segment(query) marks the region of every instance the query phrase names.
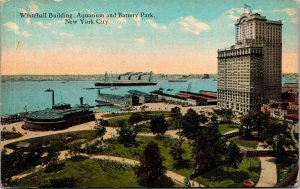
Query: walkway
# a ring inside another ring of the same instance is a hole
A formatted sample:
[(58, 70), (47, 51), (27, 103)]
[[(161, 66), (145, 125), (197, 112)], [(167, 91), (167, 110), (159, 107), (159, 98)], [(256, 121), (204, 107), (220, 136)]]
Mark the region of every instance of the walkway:
[(223, 134), (224, 135), (225, 135), (238, 132), (239, 130), (240, 129), (236, 129), (229, 131)]
[[(28, 134), (22, 137), (10, 140), (2, 141), (1, 143), (1, 147), (9, 143), (15, 142), (27, 139), (38, 137), (67, 132), (74, 131), (71, 126), (71, 128), (67, 129), (68, 130), (52, 131), (34, 133), (37, 135)], [(139, 163), (139, 161), (125, 158), (112, 156), (102, 155), (95, 155), (79, 154), (95, 159), (106, 159), (132, 165), (135, 165)], [(44, 166), (46, 165), (38, 165), (38, 166), (19, 174), (12, 177), (12, 180), (19, 179), (30, 175), (46, 167)], [(174, 172), (167, 170), (166, 176), (170, 177), (173, 181), (181, 185), (183, 185), (185, 177)], [(115, 127), (106, 127), (106, 132), (104, 136), (102, 137), (105, 139), (111, 138), (117, 135), (117, 128)], [(67, 150), (62, 150), (64, 151), (60, 151), (60, 154), (58, 158), (59, 160), (63, 160), (67, 158), (68, 158), (69, 154)], [(179, 138), (179, 136), (175, 134), (179, 131), (177, 130), (170, 130), (166, 132), (166, 136), (167, 136), (175, 138)], [(75, 131), (81, 130), (91, 130), (94, 128), (92, 127), (89, 129), (85, 126), (84, 128), (83, 126), (84, 124), (81, 125), (75, 126), (77, 130)], [(190, 182), (193, 187), (203, 187), (205, 186), (199, 184), (198, 182), (191, 180)], [(145, 136), (155, 136), (151, 133), (141, 133), (138, 135)], [(18, 123), (18, 129), (20, 129), (22, 123)], [(91, 127), (91, 122), (87, 125)]]
[[(12, 124), (10, 124), (7, 130), (12, 130), (9, 127), (15, 127), (17, 131), (22, 133), (25, 135), (23, 136), (18, 138), (2, 141), (0, 146), (1, 150), (2, 150), (5, 145), (11, 143), (23, 140), (39, 137), (52, 135), (56, 134), (72, 132), (77, 131), (83, 131), (94, 130), (95, 122), (93, 121), (91, 122), (89, 122), (71, 127), (67, 129), (55, 131), (32, 131), (24, 130), (20, 127), (23, 125), (23, 122), (16, 123), (12, 126)], [(106, 133), (104, 137), (104, 139), (109, 138), (111, 138), (117, 134), (117, 128), (115, 127), (106, 127)]]
[[(135, 160), (124, 158), (112, 156), (102, 155), (95, 155), (93, 156), (89, 156), (90, 158), (95, 159), (103, 159), (108, 160), (115, 161), (123, 163), (132, 165), (136, 165), (140, 162)], [(186, 177), (183, 176), (171, 171), (167, 170), (166, 175), (166, 176), (170, 177), (173, 181), (181, 185), (184, 185), (184, 181)], [(195, 187), (205, 187), (197, 182), (192, 180), (190, 181), (191, 185), (193, 182), (194, 186)]]
[[(177, 135), (177, 132), (180, 130), (169, 130), (162, 136), (173, 138), (181, 138), (179, 137), (181, 136)], [(150, 132), (146, 132), (144, 133), (139, 133), (138, 136), (148, 136), (150, 137), (157, 136)]]
[[(260, 157), (261, 165), (261, 170), (260, 177), (256, 185), (256, 187), (273, 187), (276, 185), (277, 181), (277, 173), (276, 158), (272, 157)], [(263, 147), (264, 144), (263, 143), (259, 143), (257, 149), (255, 150), (270, 150), (268, 149)]]
[(1, 142), (1, 149), (7, 144), (23, 140), (39, 137), (51, 135), (55, 134), (71, 132), (76, 131), (90, 130), (94, 130), (95, 122), (96, 121), (93, 121), (85, 123), (79, 125), (73, 126), (69, 128), (63, 130), (51, 131), (33, 131), (25, 130), (21, 127), (24, 123), (25, 122), (20, 122), (2, 126), (4, 128), (8, 131), (12, 131), (13, 126), (14, 127), (18, 133), (19, 132), (22, 133), (24, 136), (18, 138), (2, 141)]
[[(78, 154), (84, 156), (91, 158), (92, 159), (100, 159), (114, 161), (131, 165), (135, 165), (139, 164), (139, 161), (136, 160), (119, 157), (114, 156), (102, 155), (90, 155), (82, 153)], [(20, 174), (16, 175), (12, 177), (12, 180), (19, 179), (30, 175), (46, 167), (45, 165), (41, 166), (42, 165), (39, 165), (35, 167), (34, 168)], [(167, 170), (166, 175), (166, 176), (170, 177), (173, 181), (181, 185), (185, 185), (184, 184), (185, 177), (174, 172)], [(63, 160), (68, 158), (66, 157), (69, 157), (68, 153), (65, 149), (64, 151), (60, 151), (59, 160)], [(204, 187), (204, 186), (199, 184), (198, 182), (191, 180), (190, 183), (193, 184), (193, 187)]]
[[(6, 125), (7, 130), (12, 130), (12, 127), (15, 127), (17, 131), (22, 133), (27, 132), (24, 136), (14, 139), (2, 141), (0, 146), (2, 150), (4, 145), (10, 143), (32, 138), (44, 136), (61, 133), (65, 133), (75, 131), (92, 130), (94, 129), (95, 121), (90, 122), (71, 127), (65, 130), (53, 131), (38, 132), (23, 130), (21, 127), (23, 122), (16, 123), (14, 124)], [(277, 169), (275, 161), (276, 159), (272, 157), (260, 157), (261, 165), (261, 171), (259, 180), (255, 187), (273, 187), (277, 182)], [(103, 159), (107, 158), (111, 158), (111, 160), (122, 162), (130, 164), (137, 164), (138, 161), (111, 156), (99, 155), (91, 156), (88, 157)], [(183, 184), (185, 177), (174, 172), (168, 171), (166, 176), (170, 176), (174, 181)], [(106, 127), (106, 133), (103, 138), (105, 139), (113, 137), (117, 135), (117, 127)], [(45, 167), (42, 166), (37, 166), (32, 170), (30, 170), (18, 175), (14, 176), (13, 179), (20, 178), (27, 176)], [(166, 136), (174, 138), (180, 138), (177, 134), (178, 130), (170, 130), (165, 133), (165, 137)], [(65, 159), (67, 155), (67, 151), (64, 151), (59, 157), (59, 159)], [(264, 145), (260, 142), (256, 150), (267, 150), (261, 145)], [(155, 136), (151, 133), (140, 133), (139, 136)], [(198, 187), (199, 183), (194, 182), (194, 187)], [(226, 133), (226, 134), (237, 131), (233, 130)], [(203, 187), (202, 185), (199, 186)]]

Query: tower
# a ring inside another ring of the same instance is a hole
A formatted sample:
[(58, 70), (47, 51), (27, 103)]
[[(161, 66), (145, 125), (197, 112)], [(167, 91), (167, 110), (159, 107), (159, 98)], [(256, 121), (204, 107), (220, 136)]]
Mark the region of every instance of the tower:
[(282, 25), (281, 21), (270, 21), (258, 13), (252, 14), (250, 10), (250, 13), (244, 12), (236, 23), (236, 43), (230, 47), (218, 51), (218, 75), (219, 79), (218, 88), (218, 107), (229, 108), (242, 113), (245, 113), (249, 111), (259, 111), (261, 104), (270, 100), (277, 100), (281, 98), (281, 76), (282, 32)]

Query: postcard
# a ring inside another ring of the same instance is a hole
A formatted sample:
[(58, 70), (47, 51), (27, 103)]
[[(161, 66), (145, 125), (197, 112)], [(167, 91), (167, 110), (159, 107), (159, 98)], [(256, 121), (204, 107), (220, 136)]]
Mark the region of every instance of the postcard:
[(280, 187), (298, 187), (299, 112), (298, 97), (299, 93), (298, 72), (299, 48), (299, 2), (295, 0), (274, 0), (270, 1), (250, 0), (84, 0), (0, 0), (1, 10), (1, 167), (1, 187), (11, 188), (142, 188), (205, 187), (209, 188)]

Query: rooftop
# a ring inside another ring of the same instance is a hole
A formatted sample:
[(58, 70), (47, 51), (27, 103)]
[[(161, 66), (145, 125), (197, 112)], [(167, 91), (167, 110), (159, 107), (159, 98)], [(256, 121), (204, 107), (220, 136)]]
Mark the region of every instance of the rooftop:
[[(78, 106), (72, 108), (70, 105), (66, 104), (65, 104), (64, 108), (57, 108), (61, 106), (59, 105), (54, 105), (52, 109), (48, 108), (44, 110), (36, 111), (31, 113), (26, 116), (27, 119), (31, 119), (46, 120), (57, 120), (62, 119), (69, 115), (74, 114), (82, 113), (90, 110), (90, 106), (86, 105)], [(69, 108), (66, 107), (68, 106)]]

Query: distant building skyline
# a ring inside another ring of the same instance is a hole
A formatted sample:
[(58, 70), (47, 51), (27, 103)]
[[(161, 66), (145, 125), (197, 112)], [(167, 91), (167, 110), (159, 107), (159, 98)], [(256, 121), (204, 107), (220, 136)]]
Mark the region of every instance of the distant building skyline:
[[(128, 0), (124, 3), (117, 0), (88, 0), (84, 1), (76, 0), (54, 0), (44, 1), (32, 0), (26, 1), (6, 0), (0, 1), (2, 13), (1, 32), (1, 74), (6, 75), (34, 74), (47, 75), (79, 74), (84, 75), (101, 74), (113, 72), (124, 73), (130, 71), (140, 71), (147, 72), (152, 71), (158, 74), (217, 74), (216, 49), (228, 46), (235, 40), (235, 36), (231, 34), (234, 27), (234, 23), (244, 10), (244, 4), (251, 5), (253, 12), (258, 12), (271, 20), (281, 20), (284, 25), (283, 34), (282, 55), (283, 73), (298, 73), (298, 13), (296, 0), (275, 0), (271, 1), (251, 0), (214, 0), (190, 0), (186, 1), (176, 0), (146, 0), (142, 2), (137, 0)], [(138, 16), (131, 18), (122, 18), (110, 19), (110, 25), (97, 24), (85, 25), (78, 24), (74, 25), (65, 24), (63, 18), (21, 18), (20, 13), (27, 13), (31, 14), (38, 13), (92, 14), (115, 13), (113, 12), (126, 14), (151, 13), (156, 17), (152, 18)]]

